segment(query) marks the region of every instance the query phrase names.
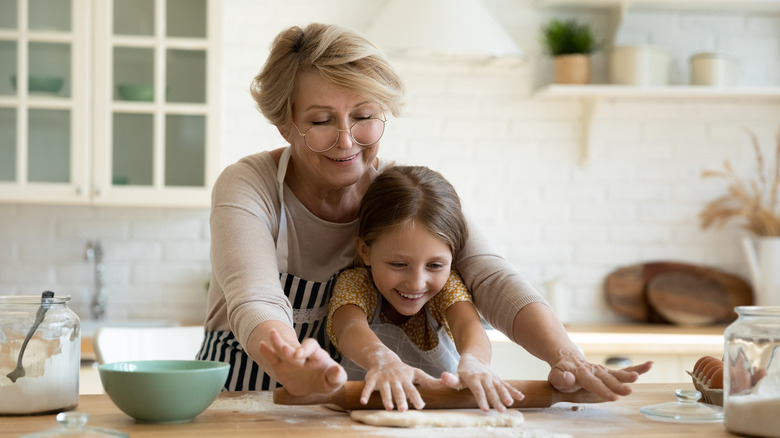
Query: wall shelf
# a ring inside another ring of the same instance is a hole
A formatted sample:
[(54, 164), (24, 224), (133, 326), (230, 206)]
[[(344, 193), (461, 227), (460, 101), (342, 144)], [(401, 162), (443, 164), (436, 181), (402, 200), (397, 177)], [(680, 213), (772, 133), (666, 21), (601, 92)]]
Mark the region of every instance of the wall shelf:
[(622, 9), (633, 7), (675, 9), (736, 9), (754, 11), (776, 11), (780, 12), (780, 0), (774, 0), (655, 0), (537, 0), (536, 7), (576, 7), (599, 8), (618, 8)]
[(636, 86), (614, 85), (560, 85), (555, 84), (541, 87), (534, 93), (534, 97), (539, 99), (552, 98), (566, 98), (577, 99), (582, 102), (582, 115), (579, 152), (579, 162), (581, 166), (587, 165), (592, 141), (591, 127), (600, 103), (606, 100), (626, 99), (669, 100), (681, 99), (690, 100), (725, 100), (780, 101), (780, 87), (714, 87), (677, 85), (679, 86)]
[(535, 92), (535, 96), (540, 98), (555, 97), (586, 98), (600, 99), (605, 98), (613, 98), (672, 99), (676, 98), (685, 99), (731, 99), (780, 100), (780, 87), (718, 87), (675, 85), (665, 86), (638, 86), (616, 85), (559, 85), (555, 84), (542, 87)]

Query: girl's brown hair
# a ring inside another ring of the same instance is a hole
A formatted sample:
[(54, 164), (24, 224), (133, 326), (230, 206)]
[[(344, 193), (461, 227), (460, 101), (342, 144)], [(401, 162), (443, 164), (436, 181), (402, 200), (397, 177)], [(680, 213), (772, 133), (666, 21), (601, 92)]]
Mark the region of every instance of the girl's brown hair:
[(400, 77), (382, 52), (361, 35), (343, 26), (313, 23), (303, 28), (294, 26), (282, 31), (273, 41), (269, 56), (260, 72), (253, 80), (250, 87), (251, 94), (264, 116), (277, 127), (292, 129), (292, 103), (294, 99), (297, 73), (301, 71), (314, 70), (333, 83), (353, 91), (380, 105), (383, 110), (398, 116), (404, 89)]
[[(359, 212), (359, 222), (357, 236), (369, 246), (381, 235), (404, 223), (413, 220), (448, 244), (455, 258), (463, 247), (468, 236), (466, 221), (462, 212), (460, 200), (454, 188), (440, 173), (423, 166), (394, 166), (383, 171), (370, 185), (361, 202)], [(358, 256), (355, 261), (358, 266), (362, 266), (362, 259)]]

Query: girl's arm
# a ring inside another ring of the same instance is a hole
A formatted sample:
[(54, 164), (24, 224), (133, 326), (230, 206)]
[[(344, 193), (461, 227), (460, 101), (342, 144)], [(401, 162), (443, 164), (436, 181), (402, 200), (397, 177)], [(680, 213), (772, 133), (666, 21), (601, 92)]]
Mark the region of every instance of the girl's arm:
[(365, 312), (359, 306), (348, 304), (336, 309), (332, 317), (334, 340), (342, 354), (367, 371), (365, 381), (365, 386), (361, 395), (361, 403), (366, 404), (372, 392), (379, 390), (384, 405), (387, 410), (394, 410), (394, 401), (399, 411), (407, 411), (407, 398), (411, 400), (416, 409), (422, 409), (425, 405), (415, 384), (423, 386), (438, 386), (436, 380), (421, 370), (407, 365), (392, 351), (383, 344), (370, 328)]
[(497, 376), (490, 368), (492, 348), (479, 316), (473, 304), (468, 301), (458, 301), (447, 308), (446, 314), (453, 336), (455, 344), (461, 356), (457, 376), (450, 373), (443, 373), (442, 378), (448, 386), (461, 388), (468, 387), (474, 395), (480, 408), (484, 411), (488, 411), (491, 404), (497, 411), (504, 412), (507, 406), (511, 406), (514, 400), (522, 400), (524, 395)]

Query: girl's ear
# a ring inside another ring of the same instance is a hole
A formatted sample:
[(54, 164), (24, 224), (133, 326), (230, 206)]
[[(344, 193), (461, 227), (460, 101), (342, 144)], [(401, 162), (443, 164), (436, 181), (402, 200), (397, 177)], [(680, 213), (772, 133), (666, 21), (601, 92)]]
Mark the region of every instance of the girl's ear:
[(365, 266), (371, 266), (370, 261), (370, 247), (360, 238), (356, 236), (355, 241), (356, 251), (361, 258)]

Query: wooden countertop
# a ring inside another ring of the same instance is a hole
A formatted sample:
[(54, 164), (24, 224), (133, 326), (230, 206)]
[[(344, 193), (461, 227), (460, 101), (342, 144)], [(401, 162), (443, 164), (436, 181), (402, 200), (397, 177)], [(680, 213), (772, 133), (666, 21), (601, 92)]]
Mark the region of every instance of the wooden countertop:
[[(693, 386), (673, 384), (636, 384), (632, 395), (610, 403), (579, 405), (560, 403), (550, 408), (523, 410), (525, 424), (516, 428), (462, 428), (400, 429), (369, 426), (353, 422), (346, 413), (335, 412), (321, 406), (282, 406), (273, 404), (270, 392), (225, 392), (204, 412), (188, 423), (156, 424), (138, 423), (118, 410), (106, 395), (82, 395), (77, 410), (90, 414), (89, 426), (100, 427), (123, 431), (134, 437), (203, 437), (224, 436), (239, 437), (280, 436), (325, 438), (372, 437), (474, 437), (545, 436), (552, 433), (557, 436), (634, 438), (651, 437), (703, 437), (712, 438), (736, 436), (727, 432), (721, 423), (686, 424), (660, 422), (649, 420), (637, 410), (641, 407), (675, 400), (673, 393), (676, 388)], [(57, 428), (55, 415), (40, 416), (0, 417), (0, 436), (16, 436)]]

